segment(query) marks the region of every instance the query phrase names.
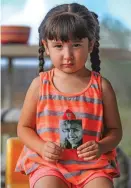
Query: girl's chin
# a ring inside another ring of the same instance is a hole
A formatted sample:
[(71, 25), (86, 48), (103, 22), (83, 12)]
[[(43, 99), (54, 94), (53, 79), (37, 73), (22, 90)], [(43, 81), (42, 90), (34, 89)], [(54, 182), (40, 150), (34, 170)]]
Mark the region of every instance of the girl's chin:
[(69, 74), (77, 72), (78, 70), (71, 68), (62, 68), (61, 71), (62, 71)]

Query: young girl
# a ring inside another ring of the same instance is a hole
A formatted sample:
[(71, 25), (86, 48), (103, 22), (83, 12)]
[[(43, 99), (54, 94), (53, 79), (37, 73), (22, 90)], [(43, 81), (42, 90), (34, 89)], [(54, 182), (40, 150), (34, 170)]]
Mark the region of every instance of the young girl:
[[(16, 170), (23, 172), (29, 176), (30, 188), (94, 188), (98, 187), (111, 188), (113, 187), (112, 179), (119, 176), (119, 172), (116, 157), (116, 153), (115, 148), (119, 143), (122, 137), (122, 130), (115, 95), (110, 82), (99, 74), (100, 70), (99, 49), (99, 24), (97, 15), (89, 10), (85, 7), (76, 3), (64, 4), (51, 9), (46, 15), (39, 28), (39, 47), (40, 73), (38, 77), (34, 79), (30, 86), (26, 96), (18, 125), (18, 135), (25, 145), (17, 163)], [(61, 120), (76, 120), (82, 121), (82, 144), (76, 149), (70, 149), (62, 148), (60, 144), (60, 124)], [(49, 55), (54, 67), (51, 71), (43, 72), (44, 59), (44, 51)], [(88, 70), (85, 65), (89, 55), (91, 60), (92, 67), (92, 71)]]

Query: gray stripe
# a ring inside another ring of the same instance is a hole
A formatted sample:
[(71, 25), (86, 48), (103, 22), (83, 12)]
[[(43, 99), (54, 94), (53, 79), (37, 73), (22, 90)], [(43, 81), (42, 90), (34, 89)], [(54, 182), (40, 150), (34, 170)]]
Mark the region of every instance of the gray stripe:
[(77, 164), (83, 165), (90, 164), (96, 164), (98, 162), (96, 161), (97, 162), (92, 161), (94, 162), (90, 161), (81, 161), (71, 160), (65, 161), (67, 160), (59, 160), (59, 163), (64, 165)]
[(32, 153), (34, 154), (29, 154), (28, 157), (38, 157), (40, 156), (36, 153)]
[(37, 130), (37, 134), (45, 133), (46, 132), (50, 132), (59, 133), (59, 128), (42, 128)]
[[(37, 130), (37, 134), (41, 134), (46, 132), (50, 132), (59, 133), (59, 128), (46, 128), (48, 127), (44, 128), (44, 127)], [(101, 135), (101, 133), (99, 132), (93, 131), (89, 130), (91, 131), (87, 130), (84, 129), (83, 132), (84, 135), (95, 136), (99, 138)]]
[(84, 113), (77, 112), (75, 113), (76, 117), (81, 118), (86, 118), (95, 120), (99, 120), (102, 121), (103, 120), (102, 116), (97, 116), (92, 114)]
[[(95, 120), (99, 120), (102, 121), (103, 120), (102, 116), (98, 116), (91, 114), (85, 113), (75, 112), (77, 113), (73, 113), (75, 114), (77, 118), (86, 118)], [(65, 113), (61, 112), (48, 110), (45, 110), (45, 111), (37, 113), (37, 117), (48, 116), (61, 116)]]
[(83, 130), (83, 134), (93, 136), (95, 136), (99, 138), (101, 137), (101, 133), (99, 132), (88, 130)]
[(23, 167), (27, 158), (26, 154), (22, 159), (21, 163), (22, 167)]
[(43, 80), (42, 83), (45, 84), (50, 84), (50, 81), (48, 80)]
[(90, 98), (83, 96), (68, 97), (63, 96), (59, 95), (42, 95), (41, 97), (40, 95), (40, 100), (49, 100), (47, 99), (54, 100), (59, 100), (72, 101), (76, 101), (87, 102), (95, 104), (102, 104), (102, 100), (98, 99)]
[[(81, 174), (89, 170), (87, 169), (83, 170), (77, 171), (70, 173), (64, 174), (65, 179), (66, 178), (70, 178)], [(110, 165), (108, 165), (102, 168), (103, 169), (115, 169)], [(91, 168), (94, 169), (96, 168)], [(99, 169), (98, 167), (97, 169)], [(90, 170), (91, 170), (91, 169), (90, 168)]]
[(40, 165), (35, 163), (32, 167), (27, 170), (26, 173), (27, 175), (36, 169), (36, 168)]
[(110, 164), (104, 167), (102, 168), (107, 169), (116, 169)]
[(91, 86), (89, 87), (97, 89), (99, 88), (98, 84), (91, 84)]
[(64, 175), (65, 178), (69, 178), (80, 175), (84, 172), (88, 170), (79, 170), (81, 171), (77, 171), (65, 174)]
[[(28, 157), (38, 157), (38, 154), (34, 154), (36, 153), (32, 154), (27, 155), (29, 156), (24, 156), (24, 159), (23, 157), (21, 164), (23, 168), (24, 164)], [(32, 171), (36, 169), (39, 165), (40, 164), (34, 164), (34, 165), (24, 173), (28, 174), (32, 172)], [(17, 167), (15, 170), (15, 171), (19, 172), (17, 171), (21, 171), (22, 170)]]
[[(59, 160), (59, 163), (64, 165), (77, 164), (83, 165), (90, 164), (94, 164), (98, 163), (97, 159), (95, 162), (93, 161), (94, 162), (90, 161), (81, 161), (69, 160), (67, 161), (63, 160)], [(103, 168), (106, 169), (114, 169), (114, 167), (113, 166), (109, 164), (109, 165), (104, 166)]]
[(37, 117), (48, 116), (61, 116), (65, 113), (61, 112), (56, 111), (58, 112), (47, 110), (45, 110), (45, 111), (37, 113)]

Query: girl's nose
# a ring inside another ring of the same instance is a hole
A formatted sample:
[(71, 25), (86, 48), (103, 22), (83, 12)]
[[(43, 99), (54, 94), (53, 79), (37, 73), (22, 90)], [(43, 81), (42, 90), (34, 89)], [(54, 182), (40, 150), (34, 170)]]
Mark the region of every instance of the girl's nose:
[(74, 59), (72, 49), (68, 47), (69, 48), (65, 48), (64, 53), (64, 60), (68, 61), (66, 62), (73, 60)]

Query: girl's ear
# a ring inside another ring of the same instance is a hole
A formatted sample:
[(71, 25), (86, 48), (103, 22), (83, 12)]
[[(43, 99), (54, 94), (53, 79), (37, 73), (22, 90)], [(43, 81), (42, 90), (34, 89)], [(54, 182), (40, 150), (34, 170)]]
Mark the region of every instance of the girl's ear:
[(91, 53), (92, 53), (94, 47), (95, 41), (93, 40), (89, 42), (89, 47), (88, 52)]
[(49, 51), (47, 42), (46, 41), (42, 39), (42, 43), (45, 49), (46, 54), (49, 55)]

